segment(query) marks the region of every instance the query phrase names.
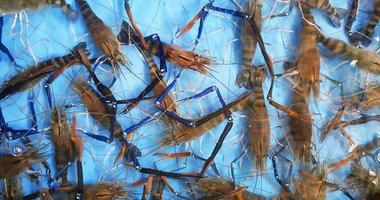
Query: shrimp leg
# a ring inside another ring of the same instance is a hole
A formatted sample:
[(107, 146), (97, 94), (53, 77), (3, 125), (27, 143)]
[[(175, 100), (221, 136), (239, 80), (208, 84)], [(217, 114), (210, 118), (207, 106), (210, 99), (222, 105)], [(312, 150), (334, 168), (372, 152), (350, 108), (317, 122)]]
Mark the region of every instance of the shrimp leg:
[(0, 122), (1, 134), (4, 134), (7, 139), (10, 140), (15, 140), (23, 137), (29, 135), (37, 134), (42, 132), (42, 131), (31, 129), (14, 129), (8, 126), (8, 125), (5, 121), (3, 113), (1, 107), (0, 108)]
[[(76, 120), (75, 115), (72, 120), (72, 129), (70, 137), (70, 150), (71, 154), (73, 154), (75, 148), (76, 153), (77, 167), (77, 190), (75, 194), (75, 199), (81, 200), (82, 198), (83, 200), (83, 186), (84, 188), (83, 181), (83, 170), (82, 163), (83, 147), (83, 143), (82, 139), (78, 136), (76, 134)], [(72, 158), (74, 158), (74, 156), (75, 155), (71, 155)]]
[(13, 56), (10, 52), (8, 48), (2, 43), (2, 36), (3, 24), (4, 22), (3, 17), (0, 17), (0, 50), (7, 55), (9, 60), (13, 63), (15, 62), (15, 60)]

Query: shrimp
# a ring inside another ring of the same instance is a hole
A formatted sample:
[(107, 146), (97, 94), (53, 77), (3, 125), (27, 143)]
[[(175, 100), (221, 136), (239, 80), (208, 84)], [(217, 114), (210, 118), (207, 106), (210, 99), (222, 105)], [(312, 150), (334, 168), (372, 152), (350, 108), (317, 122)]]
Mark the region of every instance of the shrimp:
[[(84, 104), (87, 109), (88, 113), (101, 125), (108, 130), (111, 130), (112, 120), (115, 120), (113, 124), (114, 124), (112, 136), (114, 136), (119, 140), (122, 145), (122, 149), (126, 149), (124, 136), (122, 128), (118, 122), (113, 118), (114, 116), (113, 110), (109, 104), (105, 103), (97, 93), (90, 87), (86, 81), (82, 80), (76, 80), (71, 86), (78, 92), (81, 97)], [(136, 156), (141, 156), (141, 152), (131, 144), (131, 146), (135, 152)], [(130, 154), (124, 154), (128, 160), (130, 159), (126, 156)]]
[[(292, 144), (294, 156), (300, 161), (304, 161), (308, 162), (311, 161), (311, 147), (312, 127), (312, 123), (309, 123), (300, 120), (294, 117), (291, 117), (289, 122), (290, 130), (290, 135), (292, 139), (293, 145)], [(300, 84), (299, 84), (294, 88), (294, 92), (293, 96), (291, 109), (303, 117), (303, 118), (307, 119), (311, 122), (311, 114), (307, 102), (307, 98), (305, 97), (303, 92), (304, 90)]]
[(129, 199), (129, 198), (127, 194), (124, 190), (124, 186), (119, 184), (111, 183), (96, 183), (98, 184), (86, 185), (84, 188), (84, 195), (85, 199), (90, 200), (111, 200), (117, 198)]
[(370, 171), (364, 168), (360, 163), (361, 162), (354, 162), (351, 166), (351, 170), (346, 180), (347, 183), (351, 184), (351, 186), (355, 187), (358, 192), (357, 193), (361, 198), (362, 199), (379, 199), (380, 197), (380, 186), (378, 183), (380, 179), (379, 172), (379, 170), (374, 170)]
[(332, 23), (335, 27), (339, 27), (340, 25), (340, 20), (344, 18), (347, 13), (347, 10), (340, 8), (336, 8), (332, 7), (328, 0), (301, 0), (301, 4), (307, 6), (305, 7), (320, 9), (326, 11)]
[(331, 171), (338, 169), (353, 160), (357, 160), (361, 157), (369, 153), (380, 146), (380, 140), (378, 139), (373, 139), (373, 140), (365, 144), (357, 146), (347, 157), (343, 159), (333, 163), (329, 164), (328, 167)]
[[(282, 187), (281, 198), (279, 199), (290, 199), (294, 200), (298, 199), (317, 200), (321, 200), (326, 199), (327, 187), (329, 187), (335, 190), (339, 190), (352, 200), (353, 200), (352, 196), (348, 193), (346, 189), (336, 184), (327, 181), (328, 173), (328, 168), (326, 164), (321, 164), (317, 163), (314, 159), (311, 163), (303, 163), (300, 166), (300, 175), (295, 178), (294, 176), (293, 181), (295, 191), (293, 192), (289, 189), (290, 179), (293, 175), (293, 165), (291, 161), (284, 157), (282, 157), (290, 163), (288, 175), (288, 182), (283, 182), (279, 177), (277, 166), (276, 157), (278, 156), (273, 156), (272, 158), (274, 174), (277, 181)], [(278, 199), (277, 197), (273, 199)]]
[(327, 189), (326, 185), (327, 173), (327, 169), (325, 165), (317, 165), (311, 171), (307, 170), (301, 170), (301, 176), (300, 180), (295, 180), (294, 182), (296, 189), (296, 193), (297, 193), (303, 198), (301, 199), (314, 200), (321, 200), (326, 199), (326, 195)]
[[(54, 107), (55, 108), (52, 108), (51, 139), (55, 147), (55, 161), (58, 172), (59, 171), (64, 168), (71, 159), (69, 157), (69, 150), (70, 146), (69, 141), (70, 134), (69, 132), (70, 130), (68, 122), (67, 117), (62, 109), (58, 109)], [(65, 183), (67, 180), (67, 171), (64, 171), (61, 176), (63, 178), (62, 182)]]
[(77, 13), (67, 4), (65, 0), (1, 0), (0, 3), (0, 16), (7, 14), (11, 14), (26, 11), (35, 11), (44, 7), (51, 6), (60, 6), (62, 10), (69, 20), (75, 20), (77, 17)]
[(235, 186), (233, 182), (227, 179), (219, 177), (206, 177), (208, 178), (203, 178), (199, 180), (194, 184), (193, 188), (196, 192), (197, 199), (212, 199), (217, 200), (215, 199), (232, 200), (251, 200), (266, 199), (266, 198), (250, 192), (244, 187)]
[(151, 200), (163, 200), (163, 193), (166, 185), (170, 191), (176, 195), (178, 194), (174, 191), (174, 188), (170, 185), (165, 177), (157, 175), (150, 175), (145, 179), (139, 180), (131, 184), (134, 187), (144, 184), (143, 194), (141, 199), (146, 199), (149, 193), (149, 195)]
[(380, 87), (378, 86), (370, 86), (368, 87), (370, 88), (363, 92), (358, 93), (345, 99), (345, 105), (347, 106), (348, 110), (352, 112), (359, 111), (359, 110), (363, 112), (367, 111), (380, 105)]
[(232, 112), (238, 109), (243, 109), (245, 103), (249, 101), (254, 95), (254, 92), (247, 92), (240, 96), (238, 100), (226, 105), (225, 107), (207, 115), (207, 116), (203, 117), (200, 119), (203, 123), (197, 126), (193, 127), (186, 126), (181, 123), (177, 122), (177, 127), (172, 134), (167, 134), (161, 141), (162, 146), (168, 146), (173, 144), (178, 144), (193, 140), (203, 135), (207, 131), (211, 129), (219, 124), (226, 118), (225, 114), (224, 114), (226, 110), (231, 109), (231, 113)]
[(369, 51), (365, 49), (360, 49), (356, 47), (346, 43), (340, 40), (331, 38), (325, 38), (324, 36), (320, 36), (319, 38), (319, 42), (320, 42), (328, 49), (329, 49), (332, 54), (336, 55), (340, 55), (348, 58), (353, 59), (357, 66), (364, 71), (376, 74), (380, 74), (380, 56), (377, 54), (373, 52)]
[(111, 29), (97, 16), (89, 6), (85, 0), (76, 0), (79, 6), (84, 19), (86, 23), (88, 29), (95, 43), (102, 51), (106, 56), (112, 60), (111, 64), (116, 65), (119, 61), (122, 65), (126, 65), (126, 59), (122, 53), (120, 44), (117, 38), (113, 33)]
[[(200, 55), (192, 51), (188, 51), (176, 45), (170, 44), (154, 39), (157, 36), (153, 35), (144, 38), (147, 44), (146, 50), (150, 53), (155, 56), (160, 56), (160, 53), (164, 54), (165, 59), (173, 64), (181, 67), (185, 69), (191, 69), (198, 72), (205, 74), (209, 71), (208, 65), (212, 62), (210, 58)], [(122, 24), (121, 31), (118, 36), (119, 41), (125, 44), (129, 44), (130, 42), (135, 43), (140, 40), (135, 32), (125, 20)], [(164, 52), (160, 52), (160, 45), (162, 45), (163, 51)]]
[(319, 75), (320, 71), (320, 57), (319, 52), (317, 46), (319, 34), (318, 28), (317, 30), (314, 19), (311, 14), (309, 9), (302, 9), (304, 17), (302, 20), (302, 28), (300, 40), (299, 54), (297, 58), (297, 64), (301, 77), (303, 87), (305, 96), (307, 96), (311, 93), (317, 98), (319, 97), (320, 85)]
[(266, 155), (270, 145), (270, 138), (271, 132), (268, 113), (263, 92), (262, 85), (265, 78), (265, 73), (264, 68), (254, 66), (250, 68), (245, 68), (239, 75), (236, 82), (238, 86), (242, 86), (253, 91), (255, 98), (250, 100), (248, 103), (250, 107), (248, 121), (247, 126), (247, 130), (248, 146), (252, 149), (253, 160), (256, 165), (256, 169), (264, 170), (265, 168)]
[[(94, 90), (90, 87), (86, 81), (82, 80), (75, 80), (72, 85), (73, 87), (78, 93), (81, 97), (83, 102), (86, 107), (89, 114), (106, 129), (109, 130), (111, 125), (111, 121), (110, 118), (113, 115), (111, 106), (107, 104), (105, 104)], [(119, 123), (115, 122), (114, 135), (115, 136), (121, 141), (123, 141), (122, 134), (119, 134), (123, 131)]]
[(70, 66), (81, 63), (81, 60), (77, 56), (77, 52), (87, 49), (85, 43), (80, 43), (73, 49), (72, 53), (61, 57), (54, 58), (38, 63), (37, 66), (29, 68), (16, 75), (10, 79), (0, 86), (0, 99), (3, 99), (8, 96), (18, 92), (22, 92), (28, 89), (33, 87), (40, 82), (40, 81), (51, 73), (54, 72), (50, 77), (52, 80), (58, 76), (64, 69)]
[[(86, 185), (84, 187), (83, 199), (90, 200), (105, 200), (122, 199), (126, 199), (126, 200), (130, 199), (128, 195), (124, 190), (124, 186), (120, 184), (116, 183), (106, 182), (99, 183)], [(75, 199), (76, 186), (69, 184), (62, 184), (57, 190), (51, 191), (43, 193), (46, 200), (47, 199)], [(27, 197), (23, 199), (28, 199)], [(29, 198), (32, 199), (34, 198)]]
[(14, 177), (28, 169), (30, 165), (36, 163), (40, 163), (44, 161), (44, 159), (41, 154), (38, 153), (36, 149), (32, 149), (19, 156), (9, 155), (8, 154), (4, 155), (0, 155), (0, 178), (9, 178)]

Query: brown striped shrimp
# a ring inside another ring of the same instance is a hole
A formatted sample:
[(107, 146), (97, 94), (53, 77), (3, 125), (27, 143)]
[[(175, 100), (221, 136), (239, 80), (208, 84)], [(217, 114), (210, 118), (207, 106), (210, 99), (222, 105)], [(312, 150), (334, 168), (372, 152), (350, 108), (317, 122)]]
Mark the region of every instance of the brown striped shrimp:
[[(254, 34), (251, 27), (249, 22), (247, 21), (243, 21), (242, 24), (241, 29), (242, 51), (242, 62), (243, 68), (248, 67), (250, 67), (252, 64), (253, 57), (256, 50), (257, 45), (257, 41), (253, 34)], [(246, 12), (250, 15), (252, 16), (258, 27), (259, 28), (261, 28), (261, 21), (262, 23), (261, 16), (262, 18), (261, 9), (262, 5), (260, 5), (259, 1), (251, 0), (246, 7)]]
[(308, 120), (308, 122), (302, 121), (295, 117), (290, 116), (289, 124), (290, 130), (290, 142), (295, 158), (300, 161), (310, 162), (312, 157), (311, 150), (312, 126), (312, 120), (311, 113), (308, 107), (307, 98), (304, 93), (304, 90), (302, 84), (296, 84), (294, 87), (292, 97), (291, 109), (299, 115)]
[(75, 0), (79, 6), (84, 19), (86, 23), (88, 29), (97, 47), (101, 49), (101, 50), (107, 57), (111, 59), (111, 63), (116, 66), (118, 62), (125, 66), (126, 62), (126, 59), (123, 54), (121, 48), (120, 44), (117, 38), (113, 33), (111, 29), (98, 17), (90, 7), (86, 1), (87, 0)]
[(328, 167), (330, 171), (333, 171), (338, 169), (344, 166), (350, 162), (351, 161), (359, 160), (362, 156), (368, 155), (370, 152), (379, 147), (380, 147), (380, 140), (376, 138), (371, 141), (367, 143), (362, 145), (358, 145), (346, 158), (340, 160), (329, 164)]
[(179, 144), (187, 142), (195, 139), (203, 135), (204, 133), (220, 124), (226, 117), (224, 113), (229, 109), (233, 112), (239, 109), (243, 109), (247, 106), (244, 105), (254, 96), (254, 92), (247, 92), (242, 94), (238, 99), (228, 104), (224, 107), (197, 120), (198, 121), (205, 122), (199, 125), (194, 127), (190, 127), (178, 122), (177, 128), (170, 134), (166, 134), (164, 138), (162, 138), (161, 143), (164, 146), (169, 146), (173, 144)]
[[(67, 117), (64, 110), (54, 107), (52, 108), (51, 119), (52, 119), (51, 126), (51, 134), (50, 138), (53, 143), (55, 148), (54, 152), (55, 158), (55, 162), (57, 170), (59, 171), (64, 168), (67, 164), (68, 162), (72, 161), (69, 154), (70, 144), (70, 128), (69, 126)], [(64, 171), (61, 176), (62, 177), (62, 181), (63, 183), (67, 182), (67, 171)]]
[(53, 58), (39, 63), (35, 66), (29, 68), (17, 74), (0, 86), (0, 99), (4, 98), (18, 92), (22, 92), (33, 87), (38, 84), (41, 80), (47, 76), (52, 73), (47, 81), (53, 81), (62, 71), (68, 67), (82, 63), (78, 56), (77, 52), (85, 50), (86, 46), (85, 43), (80, 43), (73, 49), (72, 53), (64, 56), (58, 57)]
[[(122, 149), (121, 152), (126, 152), (127, 148), (125, 144), (123, 131), (121, 125), (113, 117), (113, 110), (110, 105), (101, 100), (101, 98), (88, 84), (85, 80), (77, 80), (72, 83), (72, 86), (77, 92), (81, 97), (84, 105), (91, 116), (102, 126), (106, 129), (111, 130), (112, 120), (115, 120), (113, 130), (113, 137), (116, 137), (121, 144)], [(141, 156), (141, 152), (139, 152), (137, 148), (135, 148), (136, 152), (137, 156)], [(128, 154), (124, 154), (129, 161)], [(112, 142), (113, 138), (111, 138), (108, 142)], [(130, 145), (135, 147), (132, 144)]]
[(244, 69), (239, 75), (236, 82), (237, 85), (242, 86), (250, 90), (254, 93), (254, 99), (250, 99), (247, 103), (248, 111), (249, 112), (247, 126), (247, 139), (249, 148), (252, 152), (253, 160), (255, 164), (257, 169), (261, 171), (265, 169), (266, 158), (270, 145), (271, 128), (270, 127), (268, 111), (265, 103), (265, 99), (263, 91), (262, 85), (265, 79), (265, 72), (263, 67), (256, 66), (252, 66), (252, 67)]
[(358, 196), (362, 199), (379, 199), (380, 197), (380, 186), (378, 183), (380, 180), (380, 174), (379, 170), (375, 169), (376, 170), (369, 170), (363, 167), (363, 165), (359, 162), (354, 162), (351, 166), (351, 168), (348, 177), (346, 178), (346, 182), (348, 183), (356, 189)]
[(305, 97), (312, 93), (315, 98), (319, 98), (320, 86), (320, 82), (319, 78), (320, 74), (320, 58), (319, 51), (317, 47), (318, 42), (319, 32), (315, 24), (314, 18), (308, 9), (302, 8), (303, 15), (302, 22), (302, 29), (300, 38), (300, 42), (299, 53), (296, 59), (298, 68), (301, 78), (301, 82), (303, 86)]
[(378, 86), (369, 86), (367, 90), (355, 94), (346, 98), (345, 99), (345, 104), (348, 110), (352, 112), (361, 111), (363, 112), (379, 106), (380, 104), (380, 87)]
[(219, 199), (228, 200), (253, 200), (266, 199), (266, 198), (256, 194), (249, 192), (246, 187), (237, 186), (231, 181), (227, 179), (220, 177), (206, 177), (208, 178), (203, 178), (199, 180), (193, 184), (192, 189), (195, 190), (197, 199), (204, 199), (215, 200)]
[(341, 40), (331, 38), (327, 38), (321, 35), (319, 38), (319, 42), (321, 42), (331, 53), (335, 55), (339, 55), (353, 60), (353, 64), (354, 62), (358, 67), (364, 71), (376, 74), (380, 74), (380, 56), (374, 52), (365, 49), (361, 49), (354, 46), (346, 43)]

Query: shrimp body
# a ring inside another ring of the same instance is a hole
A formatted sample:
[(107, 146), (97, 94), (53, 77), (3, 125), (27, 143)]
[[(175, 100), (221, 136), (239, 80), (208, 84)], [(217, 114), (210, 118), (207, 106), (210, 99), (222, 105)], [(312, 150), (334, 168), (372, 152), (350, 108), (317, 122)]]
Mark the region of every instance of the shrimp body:
[(259, 68), (256, 66), (244, 69), (239, 75), (236, 82), (240, 86), (242, 86), (253, 91), (255, 98), (249, 101), (247, 109), (249, 113), (248, 117), (247, 130), (248, 146), (252, 149), (253, 160), (256, 165), (256, 169), (265, 170), (266, 155), (270, 145), (270, 139), (271, 131), (270, 127), (268, 111), (265, 103), (265, 99), (263, 91), (262, 86), (265, 76), (264, 68)]
[[(124, 189), (123, 185), (117, 183), (104, 182), (100, 183), (87, 185), (84, 185), (83, 192), (83, 199), (90, 200), (103, 200), (126, 199), (130, 199)], [(69, 184), (62, 184), (60, 188), (56, 189), (51, 195), (53, 198), (50, 199), (75, 199), (75, 194), (77, 187), (73, 185)]]
[[(82, 80), (78, 80), (73, 83), (73, 87), (78, 93), (81, 97), (85, 107), (86, 107), (89, 114), (101, 125), (106, 129), (111, 130), (112, 120), (114, 120), (113, 134), (121, 144), (122, 148), (126, 148), (125, 143), (126, 138), (124, 138), (124, 134), (121, 126), (116, 119), (114, 119), (114, 113), (112, 107), (104, 101), (102, 99), (99, 94), (90, 87), (86, 81)], [(131, 144), (130, 143), (130, 147), (137, 157), (141, 156), (141, 153), (138, 148)], [(128, 161), (129, 159), (129, 154), (125, 153), (124, 155)]]
[(361, 162), (354, 162), (351, 166), (351, 170), (349, 175), (346, 179), (346, 180), (349, 184), (354, 185), (361, 199), (379, 199), (380, 197), (380, 186), (377, 184), (380, 179), (379, 174), (379, 170), (375, 170), (375, 175), (371, 174), (369, 170), (365, 169), (360, 163)]
[(364, 92), (359, 93), (344, 99), (345, 104), (350, 112), (355, 112), (359, 110), (362, 111), (367, 111), (373, 108), (380, 106), (380, 87), (378, 86), (369, 86), (369, 89)]
[(248, 191), (243, 187), (236, 187), (232, 181), (219, 177), (206, 177), (208, 178), (203, 178), (199, 180), (194, 184), (193, 189), (197, 191), (198, 199), (209, 199), (238, 200), (252, 200), (265, 199), (267, 198), (252, 193)]
[[(109, 130), (111, 125), (111, 117), (115, 114), (113, 114), (111, 106), (104, 102), (98, 94), (89, 86), (87, 82), (83, 80), (80, 80), (73, 83), (73, 87), (78, 93), (81, 97), (84, 104), (87, 109), (88, 113), (101, 125), (106, 129)], [(120, 125), (117, 121), (115, 121), (114, 130), (114, 136), (122, 143), (124, 143), (124, 137), (123, 139), (122, 129)]]
[(304, 18), (302, 22), (303, 27), (301, 32), (299, 54), (297, 58), (297, 64), (301, 77), (304, 90), (304, 94), (307, 96), (312, 92), (315, 97), (319, 98), (320, 84), (319, 78), (320, 68), (320, 57), (319, 52), (317, 46), (318, 42), (319, 32), (315, 26), (314, 18), (313, 17), (308, 9), (303, 9)]
[(322, 200), (326, 199), (327, 185), (326, 187), (325, 181), (327, 177), (327, 171), (326, 166), (317, 165), (315, 168), (310, 171), (308, 170), (301, 170), (301, 179), (299, 180), (295, 180), (296, 194), (302, 197), (302, 199), (311, 200)]
[[(305, 162), (311, 161), (311, 148), (312, 128), (312, 124), (305, 122), (291, 116), (289, 123), (290, 129), (290, 134), (292, 138), (293, 143), (293, 151), (294, 155), (298, 160), (303, 161), (307, 161)], [(307, 100), (303, 93), (303, 90), (299, 84), (295, 89), (294, 95), (293, 97), (291, 109), (311, 122), (311, 114), (308, 107)]]
[(214, 112), (209, 114), (208, 116), (213, 116), (208, 121), (195, 127), (189, 127), (185, 125), (178, 123), (177, 127), (172, 134), (167, 134), (161, 141), (162, 145), (167, 146), (174, 144), (172, 143), (178, 144), (187, 142), (195, 139), (201, 136), (206, 132), (219, 124), (226, 118), (225, 111), (229, 109), (233, 112), (239, 109), (243, 109), (244, 104), (248, 102), (253, 96), (253, 92), (248, 92), (241, 95), (239, 99), (227, 105), (223, 108)]
[(319, 42), (320, 42), (328, 49), (329, 49), (332, 54), (336, 55), (340, 55), (351, 59), (355, 61), (357, 66), (361, 69), (367, 72), (378, 74), (380, 74), (380, 56), (377, 54), (371, 51), (364, 49), (360, 49), (352, 45), (346, 43), (340, 40), (331, 38), (326, 38), (322, 36), (319, 37)]
[(71, 9), (70, 5), (67, 4), (65, 0), (0, 0), (0, 16), (7, 14), (12, 14), (25, 11), (35, 11), (48, 6), (60, 6), (62, 10), (65, 14), (70, 20), (75, 20), (77, 17), (77, 13), (73, 10)]
[[(70, 139), (70, 128), (68, 122), (67, 117), (62, 109), (58, 109), (54, 107), (52, 110), (51, 135), (51, 139), (55, 147), (55, 161), (57, 170), (59, 171), (64, 168), (67, 164), (69, 162), (73, 160), (75, 160), (69, 157)], [(62, 175), (63, 182), (67, 182), (67, 171), (64, 171)]]
[(66, 68), (66, 67), (81, 63), (81, 60), (77, 56), (75, 50), (83, 50), (84, 46), (78, 45), (74, 50), (74, 52), (70, 54), (60, 57), (53, 58), (39, 63), (38, 62), (37, 66), (31, 67), (19, 73), (4, 83), (0, 88), (0, 100), (10, 95), (18, 92), (22, 92), (37, 85), (41, 80), (47, 76), (52, 72), (61, 68)]
[[(242, 63), (243, 67), (249, 67), (252, 65), (252, 61), (255, 51), (256, 51), (257, 41), (255, 37), (250, 24), (249, 21), (244, 20), (242, 23), (241, 29), (242, 49)], [(259, 28), (261, 27), (261, 21), (262, 23), (261, 17), (262, 17), (261, 13), (261, 9), (262, 5), (259, 5), (258, 1), (250, 0), (246, 8), (246, 12), (251, 15)]]
[(110, 200), (122, 198), (125, 199), (129, 199), (129, 198), (124, 190), (124, 189), (123, 185), (121, 185), (113, 183), (96, 183), (98, 184), (86, 185), (84, 188), (84, 196), (86, 200)]
[(122, 65), (126, 65), (126, 60), (121, 50), (121, 47), (116, 36), (113, 33), (111, 29), (107, 26), (105, 24), (93, 11), (89, 6), (85, 0), (76, 0), (79, 6), (88, 29), (95, 43), (102, 51), (105, 55), (111, 59), (113, 64), (116, 65), (119, 61)]
[[(196, 53), (192, 51), (188, 51), (178, 46), (165, 43), (163, 43), (163, 49), (165, 57), (168, 61), (183, 68), (187, 69), (191, 69), (199, 72), (205, 74), (209, 71), (207, 65), (211, 64), (211, 60), (208, 58), (204, 56), (197, 54)], [(148, 46), (148, 51), (152, 53), (153, 55), (158, 56), (159, 56), (159, 43), (156, 41), (151, 41), (147, 40)]]

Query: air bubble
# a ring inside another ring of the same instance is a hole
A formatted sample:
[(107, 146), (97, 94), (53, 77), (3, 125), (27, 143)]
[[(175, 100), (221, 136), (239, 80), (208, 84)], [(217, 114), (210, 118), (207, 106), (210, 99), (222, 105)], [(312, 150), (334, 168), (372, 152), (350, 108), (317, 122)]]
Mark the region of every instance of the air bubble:
[(375, 152), (374, 159), (376, 163), (376, 164), (380, 165), (380, 149), (379, 149)]
[(23, 154), (23, 150), (20, 146), (17, 146), (13, 147), (13, 155), (15, 156), (19, 156)]

